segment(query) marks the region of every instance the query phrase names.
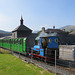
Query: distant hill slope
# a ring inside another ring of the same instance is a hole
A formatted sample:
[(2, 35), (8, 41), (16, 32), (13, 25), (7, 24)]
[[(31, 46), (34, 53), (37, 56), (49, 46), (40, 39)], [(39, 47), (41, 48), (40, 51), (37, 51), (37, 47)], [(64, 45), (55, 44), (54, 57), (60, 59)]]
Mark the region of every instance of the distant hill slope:
[[(64, 26), (58, 29), (62, 30), (65, 29), (66, 32), (70, 32), (75, 30), (75, 25), (68, 25)], [(39, 30), (35, 31), (31, 32), (33, 33), (37, 33), (41, 31)]]
[(0, 30), (0, 33), (12, 33), (7, 31), (1, 30)]
[(7, 31), (0, 30), (0, 33), (3, 33)]
[(59, 28), (63, 30), (64, 28), (66, 32), (67, 30), (69, 32), (75, 30), (75, 26), (73, 25), (69, 25)]
[(4, 31), (5, 30), (0, 30), (0, 37), (11, 36), (12, 34), (12, 32)]

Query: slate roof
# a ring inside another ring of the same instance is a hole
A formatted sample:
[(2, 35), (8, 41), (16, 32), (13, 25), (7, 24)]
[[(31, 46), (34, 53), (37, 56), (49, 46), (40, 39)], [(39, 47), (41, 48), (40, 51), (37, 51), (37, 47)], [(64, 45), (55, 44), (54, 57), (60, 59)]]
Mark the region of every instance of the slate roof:
[(23, 31), (33, 31), (24, 25), (20, 25), (11, 32), (20, 31), (22, 30)]
[(60, 33), (64, 33), (66, 32), (59, 29), (46, 29), (45, 32), (48, 33), (52, 32), (51, 33), (53, 32)]
[(35, 40), (39, 40), (41, 38), (39, 37), (43, 37), (54, 36), (58, 36), (58, 34), (56, 33), (52, 33), (48, 34), (44, 32), (41, 32), (35, 39)]

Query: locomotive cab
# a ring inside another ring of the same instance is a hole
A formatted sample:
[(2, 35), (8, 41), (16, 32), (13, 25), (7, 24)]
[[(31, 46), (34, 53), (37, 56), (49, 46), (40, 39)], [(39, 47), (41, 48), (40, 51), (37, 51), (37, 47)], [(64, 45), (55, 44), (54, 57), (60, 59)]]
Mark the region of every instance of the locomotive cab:
[(49, 57), (53, 59), (54, 59), (55, 55), (55, 49), (57, 54), (57, 60), (59, 57), (59, 41), (58, 37), (54, 36), (49, 36), (51, 37), (41, 37), (40, 40), (40, 47), (44, 50), (43, 53), (45, 57)]

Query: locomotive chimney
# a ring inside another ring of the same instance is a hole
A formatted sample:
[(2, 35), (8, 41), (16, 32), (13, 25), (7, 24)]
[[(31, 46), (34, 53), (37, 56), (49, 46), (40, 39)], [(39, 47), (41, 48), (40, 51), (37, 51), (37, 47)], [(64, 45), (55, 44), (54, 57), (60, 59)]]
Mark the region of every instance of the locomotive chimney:
[(42, 32), (45, 32), (45, 27), (42, 27)]
[(55, 26), (53, 26), (53, 29), (55, 29)]

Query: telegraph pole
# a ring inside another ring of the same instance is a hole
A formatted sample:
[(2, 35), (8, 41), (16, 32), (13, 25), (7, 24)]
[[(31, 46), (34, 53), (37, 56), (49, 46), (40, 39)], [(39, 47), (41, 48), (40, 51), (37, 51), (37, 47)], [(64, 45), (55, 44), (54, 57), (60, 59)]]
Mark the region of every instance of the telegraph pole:
[(69, 75), (70, 75), (71, 69), (71, 62), (69, 62)]

